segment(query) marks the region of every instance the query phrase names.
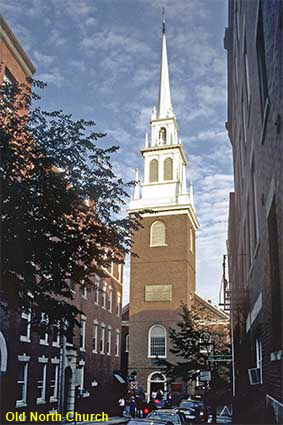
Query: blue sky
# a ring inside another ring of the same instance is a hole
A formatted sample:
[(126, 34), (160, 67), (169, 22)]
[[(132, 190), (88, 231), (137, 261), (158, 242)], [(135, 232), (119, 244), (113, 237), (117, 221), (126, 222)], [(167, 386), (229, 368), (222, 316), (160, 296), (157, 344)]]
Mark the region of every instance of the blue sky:
[[(226, 111), (226, 58), (223, 42), (224, 29), (227, 24), (226, 0), (28, 0), (0, 0), (0, 11), (31, 58), (37, 70), (36, 77), (49, 83), (42, 100), (43, 107), (51, 109), (62, 109), (78, 118), (95, 119), (98, 130), (107, 133), (104, 143), (117, 145), (121, 148), (112, 161), (117, 174), (132, 181), (135, 167), (142, 169), (140, 150), (144, 143), (145, 132), (149, 129), (150, 112), (157, 102), (161, 44), (161, 9), (165, 6), (167, 42), (169, 61), (172, 101), (179, 127), (179, 133), (189, 161), (188, 178), (193, 178), (195, 205), (201, 226), (197, 235), (197, 293), (217, 304), (221, 277), (221, 270), (227, 232), (228, 202), (229, 193), (233, 188), (231, 148), (225, 129)], [(128, 273), (127, 269), (124, 299), (128, 298)]]

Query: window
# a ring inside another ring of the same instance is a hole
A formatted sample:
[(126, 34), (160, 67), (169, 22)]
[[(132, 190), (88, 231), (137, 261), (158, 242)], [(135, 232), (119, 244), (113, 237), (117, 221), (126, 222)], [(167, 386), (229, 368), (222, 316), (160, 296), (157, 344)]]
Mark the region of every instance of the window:
[(259, 369), (260, 373), (260, 382), (258, 383), (262, 384), (263, 383), (262, 368), (262, 342), (258, 337), (256, 340), (256, 367)]
[(279, 238), (277, 221), (276, 206), (276, 200), (274, 196), (268, 217), (268, 228), (269, 250), (270, 277), (271, 297), (271, 306), (272, 310), (271, 312), (272, 340), (273, 350), (280, 350), (282, 346), (282, 322), (279, 318), (281, 317), (281, 297), (282, 297), (280, 281), (280, 268), (279, 245)]
[(30, 358), (30, 357), (25, 355), (18, 356), (18, 360), (19, 360), (17, 367), (17, 377), (16, 398), (16, 407), (25, 407), (27, 404), (27, 398), (28, 376), (28, 362)]
[(54, 326), (53, 324), (52, 341), (52, 346), (54, 346), (59, 347), (60, 345), (60, 337), (59, 324), (55, 324)]
[(88, 290), (87, 292), (87, 287), (85, 286), (84, 285), (81, 289), (82, 294), (82, 298), (87, 299), (87, 294)]
[(93, 327), (93, 352), (97, 353), (98, 339), (98, 323), (95, 321), (94, 320)]
[(111, 339), (112, 333), (110, 325), (107, 330), (107, 350), (106, 348), (107, 355), (110, 355), (111, 353)]
[(103, 354), (104, 354), (105, 346), (105, 326), (103, 323), (101, 326), (101, 331), (100, 348), (100, 353)]
[(58, 399), (58, 393), (59, 373), (59, 359), (55, 359), (57, 358), (51, 360), (51, 364), (50, 381), (50, 402), (56, 402)]
[(173, 178), (173, 160), (170, 158), (166, 158), (164, 162), (164, 180), (172, 180)]
[(68, 345), (72, 345), (73, 343), (73, 327), (71, 323), (67, 321), (66, 322), (66, 342)]
[(99, 276), (95, 275), (95, 283), (94, 296), (94, 300), (95, 304), (99, 304)]
[(263, 25), (263, 20), (261, 6), (259, 4), (258, 25), (257, 29), (256, 46), (257, 53), (258, 69), (259, 87), (261, 107), (262, 119), (264, 119), (265, 108), (268, 95), (267, 76), (266, 64), (265, 53), (264, 32)]
[(85, 350), (85, 342), (86, 324), (86, 317), (81, 316), (80, 323), (81, 327), (80, 328), (80, 350), (83, 351)]
[(166, 331), (164, 327), (160, 325), (155, 325), (150, 328), (149, 333), (149, 357), (161, 357), (165, 358), (166, 356)]
[(117, 357), (119, 356), (120, 348), (120, 332), (118, 329), (116, 332), (115, 350), (115, 356)]
[(102, 302), (101, 304), (102, 308), (106, 309), (106, 284), (104, 284), (102, 292)]
[(121, 297), (119, 293), (117, 295), (117, 308), (116, 312), (117, 316), (120, 316), (121, 310)]
[(36, 400), (37, 404), (41, 404), (46, 402), (46, 378), (47, 362), (47, 358), (43, 356), (42, 358), (39, 358), (39, 364), (37, 370), (38, 375), (37, 382), (37, 398)]
[(113, 290), (111, 287), (109, 291), (108, 304), (108, 308), (109, 312), (112, 312), (113, 298)]
[(193, 254), (194, 250), (194, 235), (193, 230), (191, 227), (189, 231), (190, 243), (190, 250)]
[(125, 338), (125, 352), (129, 352), (129, 334), (127, 334)]
[(86, 391), (84, 387), (85, 375), (85, 361), (83, 360), (82, 359), (79, 363), (79, 374), (80, 372), (79, 379), (79, 389), (81, 397), (86, 395)]
[(40, 329), (40, 344), (43, 345), (48, 345), (48, 335), (47, 328), (49, 321), (47, 314), (43, 313), (41, 313), (41, 317), (40, 324), (41, 328)]
[(157, 182), (158, 180), (158, 161), (156, 159), (152, 159), (150, 162), (149, 167), (150, 174), (149, 181), (152, 182)]
[(162, 144), (166, 144), (166, 129), (163, 127), (161, 127), (159, 133), (159, 144), (164, 145)]
[(28, 312), (29, 313), (23, 312), (21, 316), (20, 327), (20, 341), (23, 342), (31, 342), (30, 335), (31, 337), (31, 314), (32, 313)]
[(150, 240), (150, 246), (162, 246), (166, 245), (166, 228), (164, 223), (160, 221), (156, 221), (151, 225)]

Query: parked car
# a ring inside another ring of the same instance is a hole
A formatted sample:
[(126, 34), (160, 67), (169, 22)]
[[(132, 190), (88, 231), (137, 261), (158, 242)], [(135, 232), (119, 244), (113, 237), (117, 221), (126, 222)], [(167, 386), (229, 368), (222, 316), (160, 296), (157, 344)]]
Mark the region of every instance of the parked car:
[(187, 423), (186, 417), (185, 417), (184, 413), (180, 412), (179, 410), (173, 409), (158, 409), (160, 410), (155, 410), (148, 414), (147, 418), (146, 419), (154, 421), (159, 421), (170, 422), (175, 425), (186, 425)]
[[(197, 418), (195, 421), (199, 420), (201, 422), (207, 422), (208, 415), (207, 414), (207, 410), (204, 405), (204, 401), (200, 400), (185, 399), (180, 402), (179, 406), (179, 410), (183, 412), (187, 418), (190, 414), (189, 412), (193, 410), (194, 411)], [(186, 415), (186, 411), (188, 412)]]
[[(151, 420), (139, 418), (132, 418), (128, 421), (127, 425), (153, 425), (153, 421)], [(154, 425), (169, 425), (167, 421), (154, 421)]]

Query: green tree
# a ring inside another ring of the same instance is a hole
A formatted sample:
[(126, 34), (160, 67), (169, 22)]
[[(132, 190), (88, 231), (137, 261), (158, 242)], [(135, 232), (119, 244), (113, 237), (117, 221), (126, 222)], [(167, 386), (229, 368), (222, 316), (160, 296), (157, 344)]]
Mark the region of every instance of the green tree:
[(157, 359), (156, 363), (162, 370), (170, 381), (173, 382), (179, 379), (185, 382), (189, 382), (195, 380), (201, 370), (211, 370), (215, 383), (222, 379), (224, 374), (223, 365), (215, 367), (210, 365), (209, 360), (209, 355), (214, 354), (230, 354), (230, 347), (227, 343), (224, 335), (213, 325), (208, 325), (211, 321), (206, 313), (205, 308), (194, 306), (193, 310), (188, 309), (187, 305), (182, 305), (182, 311), (180, 314), (181, 319), (177, 324), (177, 328), (169, 328), (168, 333), (171, 345), (170, 352), (181, 360), (174, 363), (168, 361), (164, 359)]
[[(1, 214), (2, 235), (1, 290), (2, 305), (7, 308), (31, 310), (37, 314), (46, 313), (51, 323), (63, 319), (74, 321), (79, 311), (72, 303), (72, 282), (84, 287), (91, 287), (93, 273), (103, 274), (102, 267), (108, 267), (111, 261), (122, 262), (131, 247), (131, 234), (139, 225), (139, 217), (133, 215), (120, 218), (121, 209), (125, 206), (130, 184), (115, 176), (110, 161), (111, 155), (117, 151), (117, 147), (102, 148), (100, 140), (106, 135), (95, 131), (95, 122), (82, 119), (76, 120), (61, 110), (49, 112), (33, 105), (40, 97), (34, 94), (28, 85), (4, 85), (0, 88), (0, 109), (1, 187), (2, 191)], [(43, 83), (33, 82), (33, 86), (42, 87)]]

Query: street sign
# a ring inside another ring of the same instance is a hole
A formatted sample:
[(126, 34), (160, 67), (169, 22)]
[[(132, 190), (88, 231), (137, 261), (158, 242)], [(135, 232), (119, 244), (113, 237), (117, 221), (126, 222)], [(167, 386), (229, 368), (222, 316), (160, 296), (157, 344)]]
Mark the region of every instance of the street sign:
[(232, 360), (232, 356), (230, 355), (212, 355), (208, 357), (208, 360), (212, 362), (231, 362)]
[(211, 372), (209, 371), (200, 371), (200, 375), (199, 377), (200, 381), (211, 381)]

